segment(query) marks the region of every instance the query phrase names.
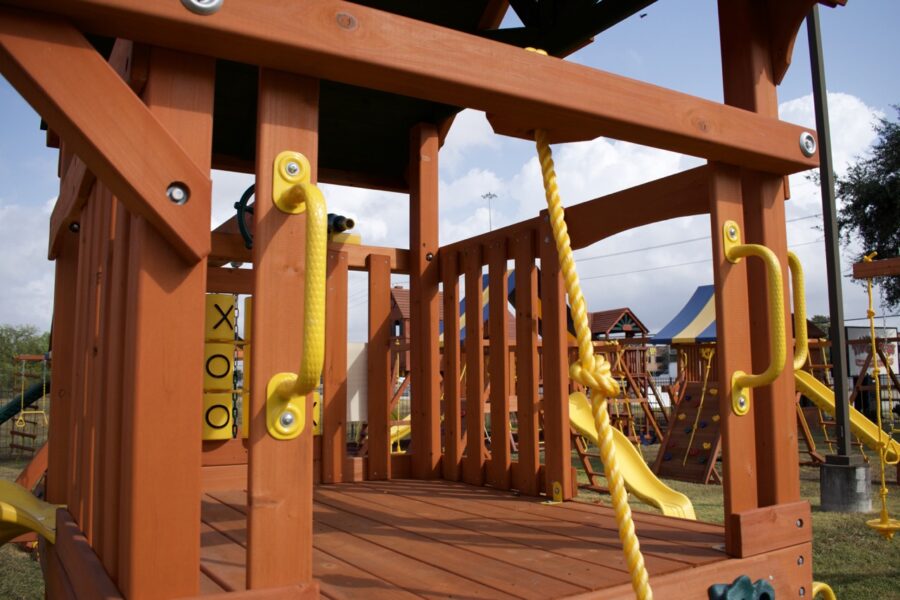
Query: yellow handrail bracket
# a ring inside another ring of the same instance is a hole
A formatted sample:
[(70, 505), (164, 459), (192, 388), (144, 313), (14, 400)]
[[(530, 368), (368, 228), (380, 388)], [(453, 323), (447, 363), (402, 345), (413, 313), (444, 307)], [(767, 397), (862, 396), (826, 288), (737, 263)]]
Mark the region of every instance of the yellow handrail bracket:
[(762, 260), (766, 268), (768, 291), (768, 303), (771, 324), (770, 341), (770, 364), (764, 372), (757, 374), (750, 374), (737, 369), (731, 377), (732, 399), (732, 411), (739, 416), (746, 415), (750, 411), (751, 401), (750, 389), (767, 385), (773, 382), (783, 371), (786, 361), (786, 338), (784, 312), (784, 295), (781, 266), (775, 254), (767, 247), (756, 244), (743, 244), (740, 227), (735, 221), (729, 220), (723, 224), (724, 242), (723, 246), (725, 257), (728, 261), (735, 264), (745, 257), (753, 256)]
[(311, 181), (311, 168), (308, 159), (300, 153), (285, 150), (276, 157), (273, 167), (273, 202), (278, 209), (287, 214), (306, 214), (306, 268), (304, 284), (304, 326), (301, 364), (297, 373), (277, 373), (267, 383), (266, 418), (267, 428), (271, 436), (280, 440), (294, 439), (304, 431), (306, 420), (306, 396), (318, 389), (324, 361), (324, 343), (327, 240), (327, 210), (324, 195)]

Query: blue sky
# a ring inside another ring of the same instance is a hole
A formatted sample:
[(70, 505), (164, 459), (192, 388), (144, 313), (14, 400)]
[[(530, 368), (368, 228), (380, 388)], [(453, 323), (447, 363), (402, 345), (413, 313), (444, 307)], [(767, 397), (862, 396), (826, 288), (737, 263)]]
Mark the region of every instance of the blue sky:
[[(0, 235), (6, 244), (0, 272), (7, 298), (0, 310), (0, 323), (31, 323), (48, 328), (52, 305), (52, 265), (46, 261), (47, 221), (57, 192), (56, 151), (45, 148), (38, 117), (6, 82), (0, 79)], [(629, 305), (653, 331), (665, 324), (688, 298), (695, 287), (711, 282), (709, 241), (699, 239), (709, 234), (708, 217), (672, 221), (624, 233), (577, 253), (591, 311)], [(877, 115), (895, 115), (889, 105), (900, 102), (900, 75), (896, 63), (900, 48), (896, 29), (900, 21), (900, 3), (895, 0), (850, 0), (847, 7), (821, 10), (837, 172), (841, 174), (852, 157), (862, 154), (874, 139), (870, 124)], [(482, 114), (468, 111), (460, 115), (441, 154), (441, 243), (445, 243), (473, 235), (533, 216), (542, 208), (543, 195), (532, 143), (493, 136)], [(645, 18), (635, 16), (599, 37), (596, 42), (572, 56), (570, 60), (717, 101), (723, 98), (714, 0), (661, 0), (644, 11)], [(555, 147), (564, 202), (572, 204), (701, 164), (697, 159), (604, 139)], [(330, 210), (356, 216), (365, 243), (408, 247), (408, 208), (405, 196), (326, 185)], [(804, 262), (809, 278), (809, 302), (811, 313), (826, 313), (822, 233), (815, 228), (821, 208), (817, 189), (801, 175), (792, 177), (792, 200), (787, 203), (789, 240)], [(792, 67), (779, 91), (782, 119), (812, 127), (813, 123), (805, 27), (797, 38)], [(228, 217), (231, 205), (250, 182), (246, 176), (214, 172), (214, 223)], [(351, 338), (362, 339), (365, 331), (365, 277), (352, 275), (349, 313)], [(845, 280), (845, 307), (849, 318), (865, 315), (862, 290)], [(484, 193), (495, 194), (489, 215)], [(643, 251), (639, 249), (669, 243), (673, 246)]]

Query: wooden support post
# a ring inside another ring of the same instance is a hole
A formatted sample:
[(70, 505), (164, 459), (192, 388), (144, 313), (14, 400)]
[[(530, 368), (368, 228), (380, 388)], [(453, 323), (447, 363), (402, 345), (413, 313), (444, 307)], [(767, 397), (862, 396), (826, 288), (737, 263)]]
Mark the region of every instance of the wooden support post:
[(51, 377), (50, 425), (48, 435), (49, 448), (47, 482), (47, 500), (52, 503), (67, 504), (71, 502), (69, 498), (70, 484), (69, 457), (72, 452), (73, 440), (71, 436), (72, 414), (77, 396), (73, 387), (73, 380), (76, 369), (74, 362), (77, 275), (79, 258), (79, 235), (67, 229), (61, 236), (56, 262), (52, 351), (53, 359)]
[[(125, 597), (138, 599), (189, 596), (198, 593), (200, 521), (201, 421), (202, 374), (206, 273), (205, 259), (190, 266), (164, 236), (143, 218), (134, 217), (130, 227), (128, 281), (130, 309), (126, 318), (122, 420), (122, 486), (120, 496), (119, 588)], [(178, 136), (180, 144), (201, 171), (208, 174), (210, 165), (215, 64), (214, 59), (152, 48), (145, 100), (155, 118), (170, 132)], [(196, 189), (188, 202), (202, 207), (192, 227), (209, 231), (211, 196)]]
[(325, 357), (323, 379), (322, 420), (322, 483), (336, 483), (344, 481), (343, 464), (346, 446), (347, 392), (347, 303), (348, 269), (347, 254), (343, 252), (328, 251), (325, 339)]
[(468, 247), (464, 252), (465, 280), (465, 334), (466, 394), (465, 408), (466, 436), (466, 454), (463, 465), (463, 478), (465, 482), (474, 485), (483, 485), (484, 481), (485, 448), (483, 431), (485, 424), (483, 399), (484, 382), (483, 327), (481, 301), (482, 295), (482, 264), (479, 247)]
[(458, 253), (441, 251), (441, 271), (443, 286), (443, 332), (444, 338), (443, 367), (444, 453), (442, 459), (443, 478), (452, 481), (460, 480), (462, 472), (461, 415), (460, 370), (460, 352), (459, 277)]
[(271, 377), (280, 372), (296, 372), (301, 360), (301, 342), (303, 334), (303, 294), (306, 268), (304, 251), (306, 216), (282, 213), (272, 202), (273, 167), (277, 154), (287, 150), (302, 152), (309, 159), (313, 182), (317, 181), (319, 81), (261, 68), (259, 79), (254, 248), (254, 300), (252, 316), (253, 350), (251, 366), (247, 588), (254, 589), (304, 583), (312, 579), (312, 525), (313, 437), (311, 418), (311, 400), (307, 399), (307, 423), (299, 437), (286, 441), (273, 439), (266, 428), (266, 387)]
[(516, 381), (518, 437), (518, 480), (513, 482), (514, 486), (524, 494), (535, 495), (539, 494), (539, 418), (538, 373), (539, 367), (537, 346), (538, 338), (538, 321), (537, 270), (535, 266), (535, 252), (534, 235), (531, 230), (518, 235), (514, 240), (516, 291)]
[[(768, 6), (751, 0), (719, 1), (719, 14), (725, 103), (773, 118), (778, 118), (778, 106), (770, 38), (771, 16)], [(787, 355), (784, 371), (774, 383), (754, 391), (759, 478), (758, 485), (760, 506), (793, 502), (799, 499), (799, 466), (797, 461), (782, 460), (785, 455), (794, 456), (798, 450), (797, 431), (793, 405), (794, 394), (792, 337), (788, 334)], [(782, 285), (784, 290), (789, 290), (783, 178), (777, 174), (767, 174), (745, 170), (742, 174), (742, 192), (744, 207), (744, 243), (759, 243), (769, 248), (776, 254), (782, 267)], [(748, 263), (750, 299), (749, 308), (752, 324), (750, 346), (752, 350), (754, 372), (762, 372), (770, 362), (768, 341), (773, 324), (769, 313), (766, 274), (760, 261), (753, 260)], [(791, 314), (790, 302), (785, 302), (784, 323), (790, 333)]]
[(738, 522), (730, 520), (729, 515), (757, 508), (757, 469), (754, 418), (754, 407), (748, 415), (738, 416), (733, 412), (730, 385), (732, 374), (737, 370), (747, 371), (751, 364), (750, 333), (746, 270), (747, 258), (736, 264), (727, 261), (724, 254), (724, 224), (728, 219), (740, 224), (743, 219), (740, 172), (736, 167), (712, 164), (710, 184), (711, 220), (717, 329), (717, 341), (716, 358), (720, 375), (719, 412), (721, 419), (723, 479), (726, 537), (726, 550), (730, 556), (740, 556), (740, 532), (734, 529)]
[(366, 260), (369, 276), (368, 303), (368, 334), (367, 363), (368, 385), (368, 480), (385, 480), (391, 478), (391, 467), (390, 426), (391, 414), (390, 401), (394, 380), (391, 375), (390, 354), (390, 337), (391, 333), (390, 312), (390, 258), (383, 255), (369, 255)]
[(412, 472), (413, 478), (428, 479), (437, 477), (441, 452), (440, 443), (440, 363), (438, 333), (439, 304), (438, 291), (439, 280), (438, 251), (438, 133), (435, 126), (428, 124), (420, 124), (413, 128), (411, 135), (410, 156), (410, 323), (411, 339), (410, 368), (412, 379), (411, 388)]
[(573, 496), (571, 473), (571, 441), (568, 404), (568, 345), (566, 323), (566, 300), (556, 246), (548, 222), (544, 221), (540, 231), (542, 331), (543, 347), (543, 393), (545, 456), (545, 490), (548, 495), (552, 494), (552, 487), (555, 482), (561, 485), (564, 500)]
[(487, 247), (489, 274), (489, 349), (491, 436), (491, 461), (488, 467), (488, 481), (490, 485), (499, 489), (509, 489), (511, 475), (509, 401), (510, 388), (509, 375), (509, 344), (507, 332), (508, 320), (506, 244), (504, 240), (497, 240)]

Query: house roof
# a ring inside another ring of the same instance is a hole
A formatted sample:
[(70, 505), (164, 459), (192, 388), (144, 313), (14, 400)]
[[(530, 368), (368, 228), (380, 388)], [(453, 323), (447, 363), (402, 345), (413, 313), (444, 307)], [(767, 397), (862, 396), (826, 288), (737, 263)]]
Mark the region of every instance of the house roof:
[(594, 337), (599, 336), (609, 336), (617, 334), (637, 334), (646, 335), (649, 331), (628, 307), (618, 308), (589, 313), (590, 326), (591, 332)]

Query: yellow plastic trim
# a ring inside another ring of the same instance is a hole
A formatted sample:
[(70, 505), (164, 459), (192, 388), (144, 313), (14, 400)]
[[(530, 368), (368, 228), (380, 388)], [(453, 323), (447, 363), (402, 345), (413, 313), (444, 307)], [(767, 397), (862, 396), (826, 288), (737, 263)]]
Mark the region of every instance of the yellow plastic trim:
[(823, 582), (813, 582), (812, 589), (812, 596), (813, 600), (820, 594), (824, 600), (837, 600), (836, 595), (830, 586)]
[(46, 539), (51, 543), (55, 543), (56, 525), (56, 512), (59, 506), (41, 501), (20, 485), (7, 481), (0, 481), (0, 546), (28, 531), (34, 531)]
[[(306, 413), (305, 397), (318, 388), (324, 361), (325, 293), (327, 246), (327, 211), (325, 199), (320, 190), (310, 182), (311, 171), (308, 160), (301, 154), (294, 152), (282, 152), (276, 157), (273, 175), (273, 202), (282, 211), (291, 214), (306, 213), (306, 270), (304, 284), (304, 327), (301, 362), (298, 373), (277, 373), (267, 383), (266, 418), (267, 428), (271, 436), (282, 441), (295, 438), (305, 429)], [(291, 173), (290, 165), (296, 165), (297, 173)]]
[(794, 335), (794, 357), (793, 366), (794, 370), (802, 369), (808, 359), (808, 336), (805, 295), (805, 280), (802, 265), (797, 255), (792, 252), (788, 251), (787, 255), (793, 293)]
[(781, 266), (775, 254), (763, 245), (741, 243), (741, 233), (739, 225), (730, 219), (723, 224), (723, 246), (725, 257), (728, 261), (736, 264), (743, 258), (752, 256), (761, 259), (766, 267), (768, 294), (768, 303), (771, 324), (770, 339), (770, 363), (764, 372), (757, 374), (749, 374), (739, 370), (735, 371), (731, 378), (732, 398), (732, 411), (739, 416), (746, 415), (750, 411), (751, 401), (750, 388), (765, 386), (773, 382), (783, 371), (786, 361), (786, 338), (784, 312), (784, 295)]

